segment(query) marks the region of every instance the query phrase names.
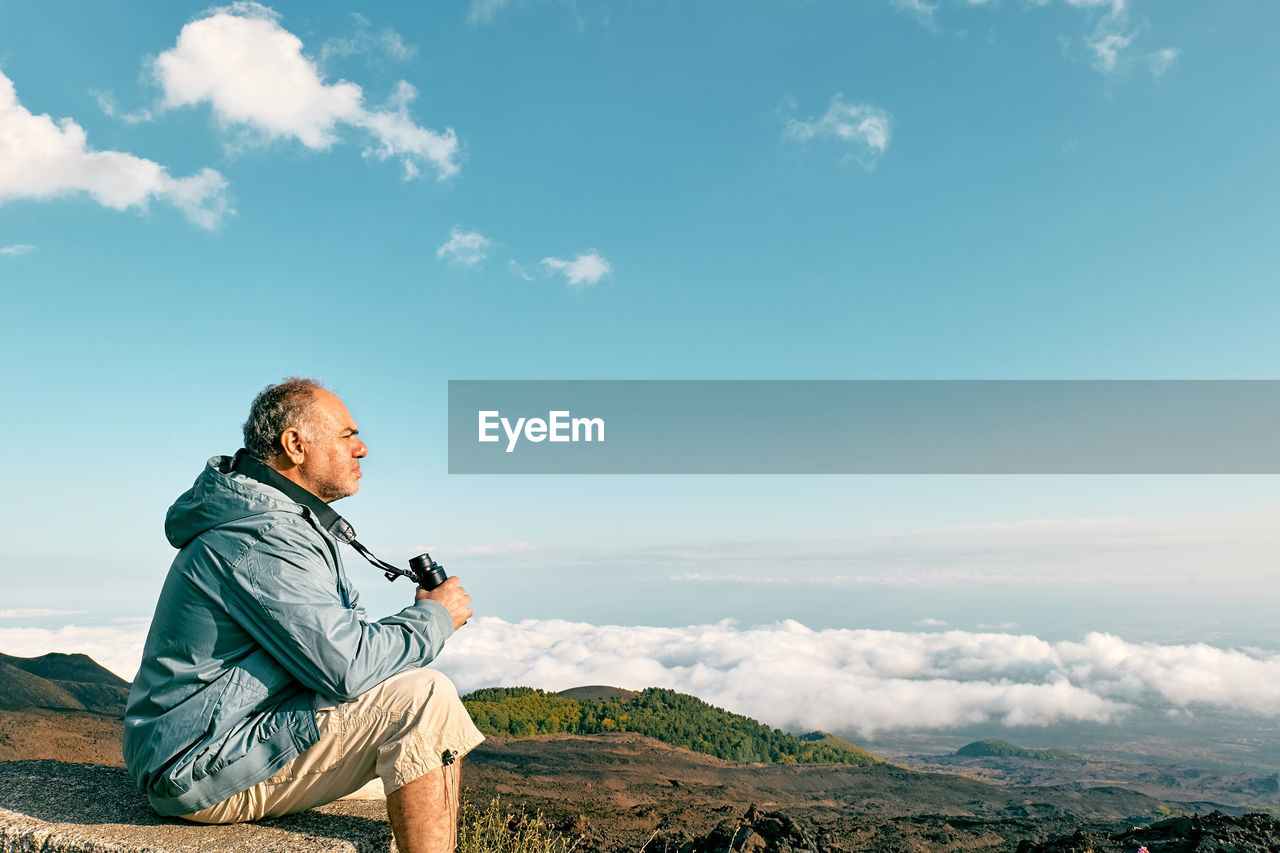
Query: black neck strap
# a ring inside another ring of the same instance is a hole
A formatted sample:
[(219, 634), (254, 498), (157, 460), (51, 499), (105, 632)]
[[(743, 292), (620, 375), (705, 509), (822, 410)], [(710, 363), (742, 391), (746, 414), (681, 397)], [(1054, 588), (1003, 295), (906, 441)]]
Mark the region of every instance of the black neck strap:
[(373, 565), (387, 573), (389, 579), (399, 576), (415, 578), (411, 573), (379, 559), (357, 540), (354, 528), (327, 503), (300, 485), (287, 478), (242, 448), (236, 454), (232, 463), (232, 470), (279, 490), (292, 500), (309, 510), (319, 525), (337, 540), (349, 545)]

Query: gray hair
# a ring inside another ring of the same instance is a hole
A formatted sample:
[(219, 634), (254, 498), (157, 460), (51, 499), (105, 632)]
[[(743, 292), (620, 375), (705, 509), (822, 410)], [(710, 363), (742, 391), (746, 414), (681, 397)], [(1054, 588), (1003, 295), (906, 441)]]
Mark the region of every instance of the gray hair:
[(305, 433), (309, 432), (313, 420), (311, 410), (315, 390), (324, 388), (323, 384), (312, 378), (289, 377), (276, 384), (267, 386), (253, 399), (248, 420), (243, 424), (244, 446), (252, 455), (266, 462), (284, 451), (279, 439), (288, 428), (297, 428)]

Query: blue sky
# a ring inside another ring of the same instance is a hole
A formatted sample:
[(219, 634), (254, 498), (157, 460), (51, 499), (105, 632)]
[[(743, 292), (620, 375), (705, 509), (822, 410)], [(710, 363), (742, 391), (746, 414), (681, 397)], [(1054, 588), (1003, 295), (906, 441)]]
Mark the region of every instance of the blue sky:
[[(295, 373), (320, 377), (345, 397), (371, 447), (361, 494), (339, 505), (370, 547), (400, 560), (427, 546), (476, 593), (477, 612), (499, 618), (649, 626), (797, 621), (816, 629), (1015, 631), (1066, 642), (1098, 629), (1139, 642), (1280, 648), (1271, 617), (1278, 495), (1275, 477), (448, 477), (444, 404), (448, 379), (797, 378), (1269, 379), (1280, 376), (1277, 214), (1280, 67), (1272, 43), (1280, 8), (1265, 2), (808, 0), (755, 2), (479, 0), (442, 4), (339, 4), (0, 3), (0, 329), (11, 453), (0, 555), (10, 593), (0, 643), (31, 652), (102, 635), (65, 632), (146, 619), (171, 555), (160, 531), (164, 510), (212, 454), (234, 452), (249, 401), (261, 386)], [(408, 594), (369, 571), (362, 586), (375, 614), (395, 609)]]

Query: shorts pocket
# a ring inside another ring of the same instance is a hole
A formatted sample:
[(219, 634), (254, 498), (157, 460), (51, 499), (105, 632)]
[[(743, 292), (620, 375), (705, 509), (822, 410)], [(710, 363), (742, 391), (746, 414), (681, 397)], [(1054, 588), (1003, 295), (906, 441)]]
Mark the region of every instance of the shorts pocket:
[(278, 772), (271, 781), (287, 782), (305, 776), (327, 772), (341, 764), (346, 757), (346, 737), (345, 720), (339, 708), (317, 710), (316, 715), (319, 740)]

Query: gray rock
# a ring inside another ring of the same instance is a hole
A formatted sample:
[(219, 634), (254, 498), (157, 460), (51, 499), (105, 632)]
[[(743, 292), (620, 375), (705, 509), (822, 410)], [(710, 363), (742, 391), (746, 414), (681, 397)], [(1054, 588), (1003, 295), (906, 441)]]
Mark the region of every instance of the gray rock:
[(383, 802), (373, 800), (345, 800), (302, 813), (259, 822), (224, 826), (202, 826), (156, 815), (121, 767), (38, 760), (0, 762), (0, 853), (198, 853), (249, 850), (258, 853), (386, 853), (394, 848)]

